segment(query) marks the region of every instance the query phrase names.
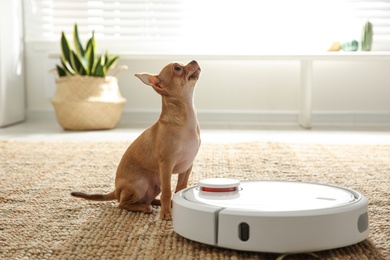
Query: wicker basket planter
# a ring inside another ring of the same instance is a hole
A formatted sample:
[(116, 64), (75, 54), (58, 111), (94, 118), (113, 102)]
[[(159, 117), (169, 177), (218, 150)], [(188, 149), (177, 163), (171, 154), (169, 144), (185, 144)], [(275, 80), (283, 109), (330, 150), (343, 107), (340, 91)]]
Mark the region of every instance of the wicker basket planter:
[(90, 130), (111, 129), (116, 127), (121, 117), (123, 107), (127, 100), (122, 97), (118, 87), (117, 78), (113, 76), (100, 77), (82, 76), (68, 76), (66, 77), (60, 77), (56, 79), (57, 86), (55, 95), (51, 101), (54, 107), (57, 120), (62, 127), (67, 130)]

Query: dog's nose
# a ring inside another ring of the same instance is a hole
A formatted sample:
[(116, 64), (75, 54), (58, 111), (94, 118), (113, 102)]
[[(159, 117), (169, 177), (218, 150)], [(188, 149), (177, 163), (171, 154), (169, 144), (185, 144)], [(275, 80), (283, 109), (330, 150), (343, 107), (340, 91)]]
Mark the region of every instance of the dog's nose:
[(198, 63), (196, 62), (198, 61), (193, 60), (188, 64), (191, 65), (193, 68), (194, 66), (197, 67), (200, 71), (200, 67)]

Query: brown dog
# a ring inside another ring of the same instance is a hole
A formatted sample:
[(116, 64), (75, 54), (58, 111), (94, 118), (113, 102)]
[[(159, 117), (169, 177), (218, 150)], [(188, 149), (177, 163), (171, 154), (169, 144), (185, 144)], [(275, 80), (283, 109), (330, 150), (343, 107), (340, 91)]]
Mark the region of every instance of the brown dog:
[[(199, 77), (201, 69), (195, 60), (185, 65), (178, 63), (173, 63), (166, 65), (158, 75), (153, 75), (145, 73), (135, 75), (146, 84), (152, 86), (156, 92), (162, 96), (162, 111), (159, 120), (146, 130), (132, 143), (124, 154), (117, 169), (115, 183), (115, 190), (105, 195), (97, 194), (88, 194), (77, 192), (71, 192), (72, 196), (98, 201), (118, 200), (119, 208), (134, 211), (138, 211), (150, 213), (152, 210), (150, 205), (161, 205), (160, 218), (165, 219), (171, 219), (172, 214), (171, 207), (171, 177), (172, 173), (179, 173), (175, 192), (186, 188), (194, 159), (200, 146), (200, 131), (193, 102), (194, 88)], [(155, 199), (161, 190), (161, 202)]]

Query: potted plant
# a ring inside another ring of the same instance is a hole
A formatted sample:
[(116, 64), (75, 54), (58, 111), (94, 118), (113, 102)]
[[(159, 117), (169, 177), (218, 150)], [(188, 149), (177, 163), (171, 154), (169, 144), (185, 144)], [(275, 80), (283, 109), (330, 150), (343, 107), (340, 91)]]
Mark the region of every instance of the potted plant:
[(119, 70), (114, 76), (107, 76), (108, 72), (114, 68), (120, 56), (109, 56), (108, 51), (104, 54), (97, 54), (94, 32), (92, 32), (92, 36), (87, 42), (85, 48), (81, 43), (78, 31), (77, 24), (75, 24), (73, 34), (74, 49), (72, 49), (63, 31), (61, 37), (61, 48), (62, 54), (60, 60), (61, 64), (56, 66), (56, 89), (55, 94), (51, 101), (54, 107), (57, 120), (64, 129), (71, 130), (83, 130), (110, 129), (115, 127), (118, 123), (120, 119), (123, 107), (126, 101), (120, 93), (116, 76), (124, 67)]

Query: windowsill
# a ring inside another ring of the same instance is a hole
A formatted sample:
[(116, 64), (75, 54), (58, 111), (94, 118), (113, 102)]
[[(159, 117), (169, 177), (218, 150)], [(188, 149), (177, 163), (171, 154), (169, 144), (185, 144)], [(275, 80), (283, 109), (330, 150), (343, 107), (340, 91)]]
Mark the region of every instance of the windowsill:
[[(244, 53), (238, 54), (228, 54), (220, 53), (216, 54), (206, 53), (178, 53), (156, 52), (135, 52), (121, 51), (114, 54), (120, 55), (121, 59), (145, 59), (149, 60), (154, 59), (170, 59), (174, 58), (193, 59), (205, 59), (228, 60), (238, 60), (242, 59), (247, 60), (390, 60), (390, 51), (379, 51), (363, 52), (359, 51), (355, 52), (334, 52), (300, 53), (268, 53), (248, 54)], [(61, 55), (58, 53), (49, 53), (49, 58), (56, 59)]]

